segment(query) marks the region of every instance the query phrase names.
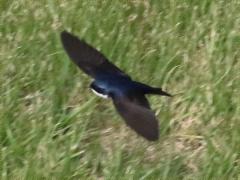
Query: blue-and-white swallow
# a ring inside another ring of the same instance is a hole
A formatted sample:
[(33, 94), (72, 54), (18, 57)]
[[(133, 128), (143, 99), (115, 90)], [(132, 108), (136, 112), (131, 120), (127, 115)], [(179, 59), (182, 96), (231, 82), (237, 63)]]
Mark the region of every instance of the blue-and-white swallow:
[(61, 40), (64, 48), (70, 58), (81, 70), (94, 79), (90, 86), (91, 90), (102, 97), (108, 98), (112, 99), (114, 105), (116, 109), (125, 121), (128, 126), (129, 126), (139, 134), (148, 140), (153, 141), (158, 140), (159, 136), (159, 129), (158, 122), (153, 111), (152, 111), (149, 103), (145, 95), (148, 94), (153, 94), (165, 96), (171, 96), (169, 93), (165, 92), (160, 88), (151, 87), (145, 84), (132, 80), (130, 76), (129, 76), (117, 67), (110, 62), (103, 54), (84, 41), (73, 35), (65, 31), (61, 32)]

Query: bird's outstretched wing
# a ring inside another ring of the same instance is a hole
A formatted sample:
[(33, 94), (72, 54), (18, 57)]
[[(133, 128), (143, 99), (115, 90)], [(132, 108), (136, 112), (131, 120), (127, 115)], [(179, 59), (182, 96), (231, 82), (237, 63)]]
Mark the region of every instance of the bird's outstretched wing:
[(127, 75), (117, 67), (108, 61), (106, 57), (101, 53), (97, 50), (82, 40), (81, 40), (75, 36), (65, 31), (64, 30), (61, 34), (61, 40), (64, 48), (67, 53), (72, 61), (81, 69), (87, 74), (94, 78), (98, 75), (107, 74), (124, 76), (129, 78), (131, 78)]
[(150, 110), (151, 110), (150, 104), (149, 103), (146, 97), (142, 94), (134, 94), (134, 95), (129, 97), (132, 102), (139, 105), (144, 107)]
[(122, 97), (115, 97), (113, 98), (113, 102), (116, 108), (119, 113), (123, 118), (128, 126), (129, 126), (139, 134), (149, 140), (152, 141), (158, 140), (159, 136), (159, 133), (158, 122), (155, 116), (153, 111), (151, 111), (148, 103), (145, 97), (144, 96), (144, 101), (140, 100), (136, 101), (136, 99), (134, 100), (131, 99), (131, 101), (128, 97), (124, 97), (120, 96)]

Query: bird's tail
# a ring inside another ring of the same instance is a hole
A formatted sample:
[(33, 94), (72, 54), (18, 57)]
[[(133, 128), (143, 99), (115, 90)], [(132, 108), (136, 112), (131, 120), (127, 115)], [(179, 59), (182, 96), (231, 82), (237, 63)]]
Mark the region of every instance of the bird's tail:
[(149, 92), (148, 94), (154, 94), (159, 95), (172, 97), (172, 95), (164, 91), (160, 88), (152, 88)]

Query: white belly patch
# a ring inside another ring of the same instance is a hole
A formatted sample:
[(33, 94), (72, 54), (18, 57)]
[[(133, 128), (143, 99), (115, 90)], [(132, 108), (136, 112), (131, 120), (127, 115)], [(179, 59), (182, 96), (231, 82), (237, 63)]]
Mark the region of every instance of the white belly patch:
[(93, 89), (91, 87), (91, 89), (96, 95), (105, 99), (109, 98), (108, 97), (108, 95), (104, 95), (99, 93)]

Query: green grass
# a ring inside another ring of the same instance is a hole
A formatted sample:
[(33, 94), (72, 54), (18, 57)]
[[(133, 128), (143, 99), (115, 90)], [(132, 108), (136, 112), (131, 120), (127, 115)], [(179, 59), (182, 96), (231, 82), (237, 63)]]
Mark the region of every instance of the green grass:
[[(108, 0), (102, 1), (60, 1), (44, 0), (40, 1), (22, 0), (0, 0), (0, 159), (0, 179), (140, 179), (240, 179), (240, 173), (240, 30), (240, 5), (238, 1), (221, 0), (217, 1), (205, 0), (189, 0), (115, 1)], [(161, 87), (171, 93), (178, 95), (171, 99), (163, 97), (149, 97), (159, 119), (161, 132), (159, 142), (149, 143), (128, 128), (117, 114), (111, 102), (96, 97), (87, 89), (91, 80), (72, 64), (62, 48), (59, 37), (60, 32), (66, 28), (99, 49), (113, 62), (137, 80)]]

